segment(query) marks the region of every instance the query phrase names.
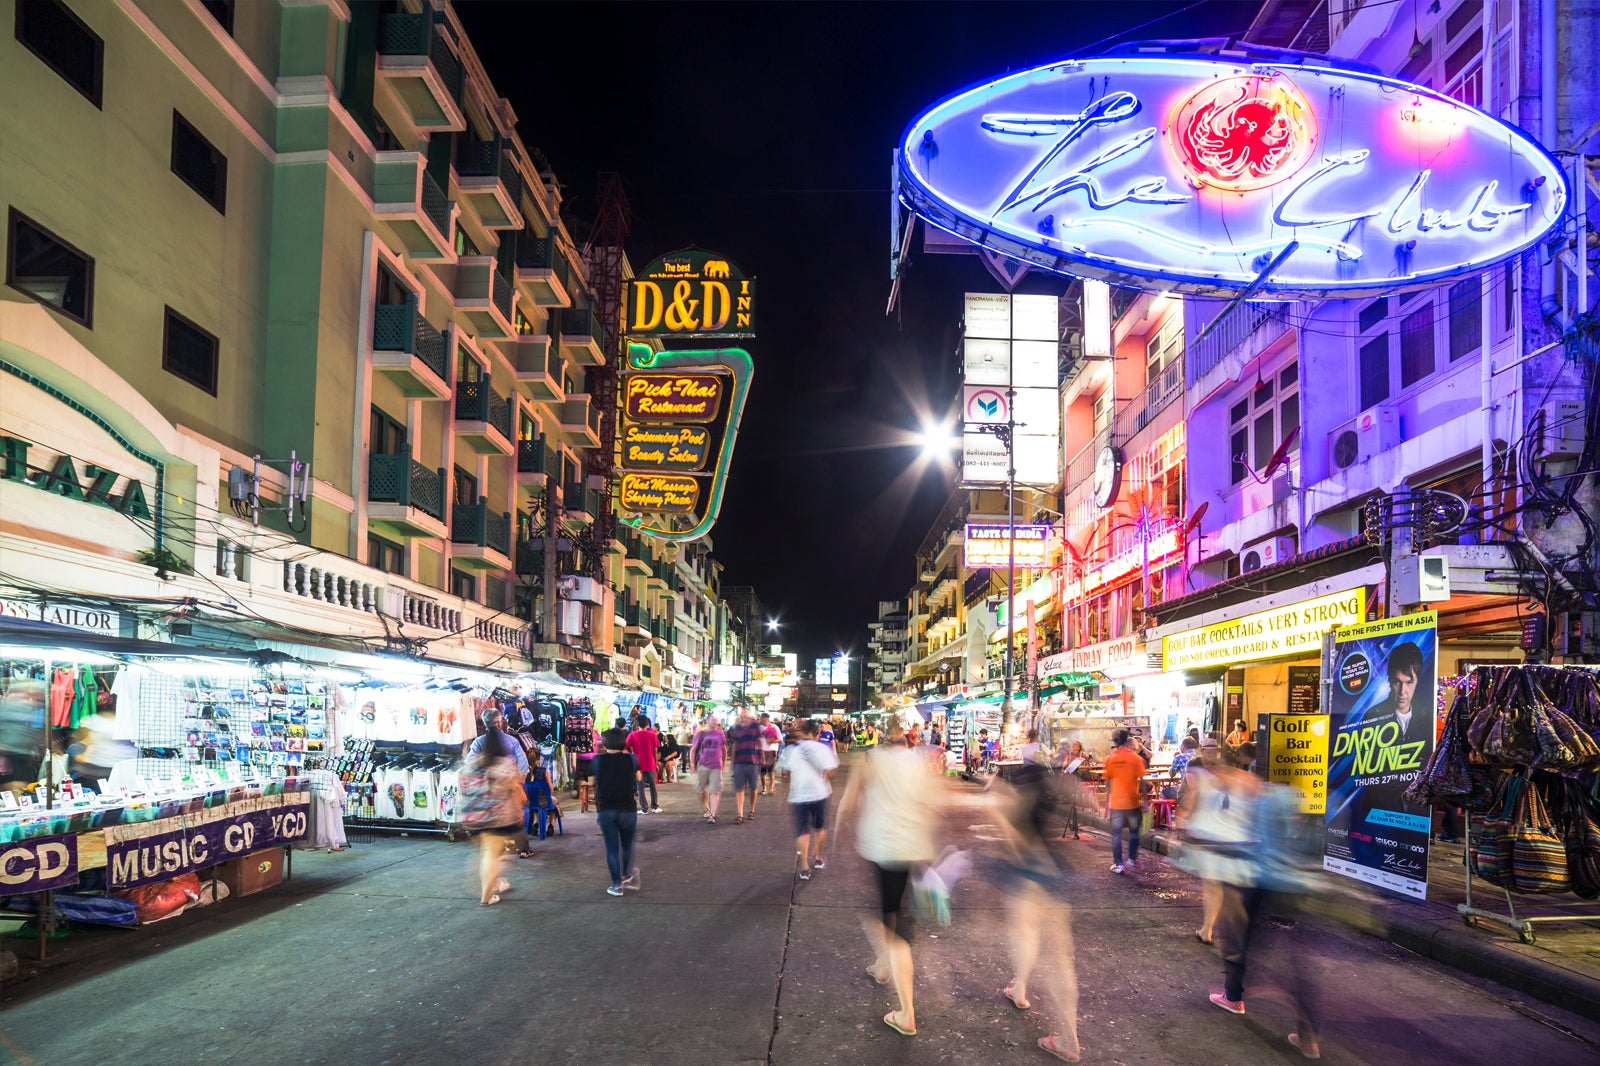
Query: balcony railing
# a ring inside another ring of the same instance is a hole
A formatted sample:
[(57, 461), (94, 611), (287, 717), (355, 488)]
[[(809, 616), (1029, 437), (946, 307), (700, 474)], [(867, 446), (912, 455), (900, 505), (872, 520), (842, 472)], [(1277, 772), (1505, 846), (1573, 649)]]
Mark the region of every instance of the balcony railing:
[(456, 543), (471, 544), (495, 550), (506, 556), (510, 556), (510, 517), (508, 513), (490, 511), (484, 496), (475, 503), (467, 504), (457, 503), (453, 505), (451, 521), (451, 540)]
[(571, 307), (560, 311), (560, 335), (564, 338), (583, 336), (590, 338), (598, 345), (604, 347), (599, 320), (588, 307)]
[(1189, 349), (1186, 361), (1188, 368), (1187, 384), (1193, 384), (1199, 381), (1225, 357), (1243, 344), (1256, 331), (1271, 322), (1276, 322), (1274, 336), (1285, 328), (1272, 307), (1248, 303), (1242, 303), (1235, 306), (1219, 321), (1213, 329)]
[(461, 65), (440, 34), (434, 30), (432, 11), (418, 13), (393, 13), (380, 16), (377, 51), (381, 55), (426, 55), (454, 100), (459, 104), (462, 92), (463, 74)]
[(513, 153), (508, 150), (507, 141), (498, 138), (487, 140), (464, 140), (458, 145), (456, 167), (458, 175), (465, 177), (495, 177), (505, 187), (508, 198), (513, 204), (519, 204), (523, 185), (521, 176), (514, 164)]
[(511, 427), (511, 410), (508, 400), (493, 391), (487, 378), (476, 381), (456, 383), (455, 418), (459, 421), (472, 421), (483, 422), (499, 430), (507, 440), (513, 439)]
[(551, 236), (537, 236), (532, 230), (524, 230), (517, 236), (515, 266), (529, 271), (547, 269), (553, 272), (565, 290), (570, 291), (571, 269), (566, 257), (555, 237)]
[(517, 469), (519, 473), (548, 475), (556, 472), (559, 463), (556, 453), (547, 446), (543, 436), (518, 440)]
[(407, 454), (371, 454), (369, 458), (368, 483), (368, 500), (375, 502), (390, 502), (418, 509), (440, 521), (444, 521), (444, 471), (431, 470)]
[(443, 190), (432, 176), (424, 172), (421, 179), (421, 208), (440, 233), (448, 239), (452, 238), (450, 223), (451, 219), (451, 203)]
[(516, 554), (515, 558), (516, 572), (520, 575), (541, 575), (543, 568), (543, 550), (544, 546), (542, 540), (519, 541), (516, 546)]
[(449, 381), (443, 336), (420, 313), (416, 299), (412, 297), (402, 304), (380, 304), (375, 307), (373, 334), (373, 350), (410, 352), (436, 373), (442, 381)]
[(563, 506), (568, 512), (580, 511), (591, 516), (598, 515), (600, 508), (600, 492), (581, 483), (572, 483), (563, 488)]
[(1180, 357), (1170, 361), (1146, 387), (1117, 411), (1114, 420), (1114, 432), (1118, 441), (1125, 443), (1151, 422), (1174, 400), (1181, 396), (1185, 385), (1184, 360)]

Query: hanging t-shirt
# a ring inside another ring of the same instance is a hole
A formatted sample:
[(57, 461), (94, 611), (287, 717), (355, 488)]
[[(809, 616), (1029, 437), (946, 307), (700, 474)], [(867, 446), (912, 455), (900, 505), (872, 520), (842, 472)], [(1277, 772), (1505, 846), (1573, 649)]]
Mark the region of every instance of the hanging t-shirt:
[(408, 820), (431, 822), (438, 820), (438, 805), (437, 776), (434, 772), (420, 769), (410, 772), (409, 788), (410, 800), (407, 813)]
[(112, 692), (116, 700), (116, 710), (112, 733), (112, 739), (136, 742), (139, 738), (140, 692), (144, 669), (137, 666), (124, 666), (117, 673), (112, 685)]
[(538, 700), (530, 708), (533, 719), (530, 729), (535, 740), (542, 746), (547, 746), (555, 743), (561, 739), (560, 732), (562, 717), (565, 708), (563, 704), (554, 700)]
[(49, 719), (51, 727), (68, 728), (71, 724), (72, 705), (76, 697), (76, 681), (72, 671), (67, 668), (58, 668), (54, 671), (49, 692)]
[(441, 771), (437, 776), (438, 788), (438, 816), (441, 821), (454, 822), (458, 820), (459, 782), (459, 772), (454, 770)]

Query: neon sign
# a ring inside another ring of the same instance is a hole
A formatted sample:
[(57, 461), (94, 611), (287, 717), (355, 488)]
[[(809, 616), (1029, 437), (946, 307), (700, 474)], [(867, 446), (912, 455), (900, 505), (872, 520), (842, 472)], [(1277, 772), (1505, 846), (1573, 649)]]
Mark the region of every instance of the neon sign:
[(1011, 564), (1013, 542), (1015, 566), (1019, 569), (1041, 569), (1048, 566), (1050, 526), (1041, 524), (1018, 525), (1011, 527), (1001, 524), (967, 523), (964, 530), (965, 564), (966, 569), (1003, 568)]
[(1061, 63), (999, 78), (935, 104), (907, 127), (898, 149), (898, 194), (929, 223), (992, 250), (1058, 272), (1189, 292), (1226, 295), (1252, 283), (1281, 256), (1257, 291), (1287, 299), (1366, 295), (1419, 287), (1483, 269), (1535, 244), (1558, 223), (1567, 202), (1567, 186), (1559, 165), (1525, 132), (1431, 90), (1367, 72), (1292, 61), (1260, 63), (1202, 55), (1148, 52)]

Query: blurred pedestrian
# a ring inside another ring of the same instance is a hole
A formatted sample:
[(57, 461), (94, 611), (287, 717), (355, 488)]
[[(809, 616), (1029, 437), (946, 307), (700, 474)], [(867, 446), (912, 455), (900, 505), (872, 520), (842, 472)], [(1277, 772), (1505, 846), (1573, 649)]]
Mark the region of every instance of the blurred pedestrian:
[(692, 739), (690, 747), (690, 766), (697, 776), (697, 789), (702, 800), (703, 816), (709, 823), (715, 823), (720, 797), (726, 741), (726, 736), (715, 716), (708, 718)]
[(762, 731), (749, 708), (743, 708), (737, 723), (727, 732), (727, 742), (730, 754), (738, 824), (754, 818), (760, 771), (762, 763)]
[(1199, 877), (1202, 883), (1202, 921), (1194, 936), (1203, 943), (1213, 943), (1223, 903), (1223, 881), (1239, 877), (1241, 864), (1247, 862), (1251, 839), (1248, 814), (1254, 794), (1253, 780), (1236, 767), (1233, 753), (1225, 754), (1214, 735), (1201, 742), (1197, 757), (1189, 760), (1179, 798), (1182, 830), (1179, 865)]
[[(640, 716), (637, 728), (628, 734), (625, 741), (626, 748), (636, 759), (640, 772), (637, 782), (637, 809), (639, 813), (661, 813), (656, 783), (656, 774), (658, 763), (659, 736), (651, 727), (648, 717)], [(648, 788), (649, 802), (645, 802)]]
[[(1315, 989), (1303, 964), (1307, 954), (1292, 943), (1297, 917), (1305, 916), (1302, 904), (1316, 885), (1310, 872), (1320, 836), (1316, 824), (1301, 820), (1299, 792), (1286, 786), (1257, 784), (1246, 802), (1248, 828), (1252, 838), (1247, 861), (1238, 866), (1224, 887), (1225, 909), (1235, 919), (1225, 924), (1220, 944), (1225, 967), (1225, 989), (1210, 993), (1210, 1001), (1230, 1013), (1244, 1014), (1247, 967), (1252, 950), (1278, 948), (1274, 952), (1289, 968), (1287, 987), (1296, 1015), (1296, 1027), (1286, 1038), (1308, 1060), (1321, 1057), (1315, 1019)], [(1279, 920), (1265, 920), (1270, 913)]]
[[(826, 807), (832, 791), (828, 775), (839, 766), (839, 760), (832, 750), (818, 740), (820, 730), (816, 722), (808, 721), (802, 724), (800, 742), (784, 750), (779, 762), (789, 781), (788, 800), (794, 823), (799, 861), (798, 879), (810, 880), (812, 869), (825, 869)], [(814, 859), (812, 847), (815, 843)]]
[(852, 774), (839, 807), (838, 820), (841, 828), (859, 806), (860, 816), (855, 829), (857, 851), (874, 866), (879, 892), (880, 920), (863, 922), (875, 959), (867, 972), (880, 984), (893, 984), (899, 1008), (883, 1016), (886, 1025), (905, 1036), (915, 1035), (914, 977), (908, 917), (903, 914), (903, 902), (913, 869), (935, 858), (934, 829), (939, 811), (938, 780), (929, 770), (927, 761), (904, 745), (904, 727), (894, 718), (883, 729), (885, 743), (869, 751), (858, 770)]
[(1043, 987), (1054, 1009), (1059, 1029), (1037, 1041), (1038, 1048), (1061, 1061), (1078, 1062), (1082, 1053), (1077, 1034), (1078, 997), (1070, 911), (1063, 906), (1060, 914), (1045, 918), (1061, 876), (1060, 864), (1045, 842), (1045, 827), (1062, 799), (1060, 778), (1039, 761), (1027, 761), (1013, 774), (1011, 783), (998, 782), (994, 790), (1005, 840), (1006, 887), (1009, 895), (1009, 943), (1014, 976), (1002, 993), (1017, 1010), (1031, 1010), (1030, 983), (1043, 954), (1045, 961)]
[(775, 771), (782, 746), (782, 733), (773, 723), (770, 713), (764, 713), (760, 717), (762, 760), (760, 778), (760, 794), (771, 794), (775, 792)]
[(516, 744), (498, 727), (504, 717), (496, 710), (484, 716), (486, 732), (476, 740), (460, 771), (460, 786), (466, 823), (476, 830), (479, 849), (478, 869), (480, 884), (480, 905), (496, 905), (512, 885), (501, 874), (509, 840), (522, 829), (526, 798), (522, 787), (525, 775), (512, 755), (521, 753)]
[(1039, 731), (1035, 728), (1031, 728), (1027, 731), (1025, 742), (1018, 748), (1018, 755), (1024, 764), (1036, 763), (1043, 761), (1043, 747), (1039, 741)]
[[(1140, 788), (1145, 770), (1145, 763), (1130, 747), (1130, 731), (1118, 728), (1112, 735), (1114, 750), (1106, 757), (1101, 772), (1108, 789), (1108, 811), (1113, 858), (1111, 872), (1122, 874), (1128, 865), (1137, 865), (1143, 809), (1143, 799)], [(1126, 827), (1129, 838), (1127, 864), (1123, 860), (1123, 832)]]
[(610, 882), (605, 892), (613, 896), (622, 896), (625, 888), (637, 889), (639, 884), (638, 872), (634, 864), (634, 844), (637, 825), (636, 790), (642, 774), (636, 757), (626, 750), (628, 735), (617, 728), (602, 734), (603, 752), (594, 758), (595, 798), (598, 823), (602, 833)]
[(837, 747), (836, 738), (830, 719), (824, 719), (820, 722), (817, 738), (819, 742), (825, 745), (837, 756)]

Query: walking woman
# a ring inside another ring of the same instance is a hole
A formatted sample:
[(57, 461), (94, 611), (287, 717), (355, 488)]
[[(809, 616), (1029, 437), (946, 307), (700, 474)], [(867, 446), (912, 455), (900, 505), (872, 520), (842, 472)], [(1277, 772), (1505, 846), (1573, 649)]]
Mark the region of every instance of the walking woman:
[(474, 745), (461, 770), (461, 784), (464, 806), (474, 812), (470, 823), (477, 832), (479, 856), (480, 902), (484, 907), (497, 904), (511, 885), (500, 873), (510, 839), (522, 828), (525, 797), (523, 785), (524, 772), (511, 754), (514, 743), (498, 726), (498, 720), (486, 719), (486, 731)]
[(890, 718), (883, 745), (869, 750), (859, 770), (851, 776), (837, 814), (841, 828), (859, 805), (860, 817), (856, 829), (856, 850), (875, 867), (880, 899), (880, 919), (863, 923), (875, 960), (867, 972), (880, 984), (893, 984), (899, 1009), (883, 1016), (885, 1024), (904, 1036), (916, 1035), (913, 995), (913, 963), (902, 906), (912, 871), (935, 858), (934, 835), (941, 796), (927, 759), (904, 745), (905, 730), (898, 720)]
[(606, 894), (620, 897), (626, 888), (635, 890), (639, 888), (638, 872), (632, 864), (637, 821), (636, 788), (643, 777), (636, 757), (625, 749), (627, 734), (618, 728), (603, 734), (604, 751), (593, 760), (597, 819), (603, 836), (610, 882)]

